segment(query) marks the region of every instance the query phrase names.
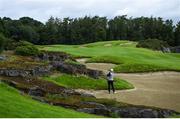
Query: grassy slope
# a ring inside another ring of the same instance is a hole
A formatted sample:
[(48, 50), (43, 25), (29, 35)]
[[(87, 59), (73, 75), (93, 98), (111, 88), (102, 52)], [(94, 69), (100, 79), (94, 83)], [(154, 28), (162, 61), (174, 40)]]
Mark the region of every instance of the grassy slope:
[(51, 106), (50, 105), (41, 103), (33, 100), (29, 97), (20, 95), (18, 91), (2, 83), (0, 83), (0, 93), (1, 91), (0, 98), (0, 118), (15, 117), (24, 117), (22, 118), (29, 117), (44, 117), (42, 118), (51, 117), (96, 117), (93, 115), (91, 115), (74, 111), (72, 110), (59, 107)]
[(164, 53), (150, 50), (142, 48), (135, 48), (136, 44), (135, 42), (123, 41), (108, 41), (106, 42), (100, 42), (83, 45), (57, 45), (39, 46), (41, 50), (56, 51), (64, 51), (71, 54), (75, 56), (79, 56), (92, 57), (89, 62), (101, 62), (114, 63), (119, 65), (115, 68), (116, 73), (117, 72), (139, 72), (158, 71), (169, 70), (176, 71), (180, 71), (180, 54), (168, 53)]
[[(90, 89), (103, 90), (107, 89), (107, 84), (106, 80), (100, 79), (101, 80), (92, 79), (88, 77), (82, 76), (73, 76), (64, 74), (64, 75), (57, 77), (45, 77), (44, 79), (51, 81), (53, 81), (53, 82), (58, 84), (59, 85), (64, 86), (69, 88), (78, 89)], [(124, 80), (120, 79), (115, 79), (116, 83), (115, 81), (115, 88), (118, 89), (131, 89), (134, 87), (131, 84)]]

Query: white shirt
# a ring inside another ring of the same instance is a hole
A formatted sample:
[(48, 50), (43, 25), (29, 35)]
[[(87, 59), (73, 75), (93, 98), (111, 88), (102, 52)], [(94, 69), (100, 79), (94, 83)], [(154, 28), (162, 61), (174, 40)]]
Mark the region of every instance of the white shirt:
[(114, 73), (113, 72), (109, 72), (110, 74), (111, 75), (107, 77), (108, 79), (108, 81), (113, 81)]

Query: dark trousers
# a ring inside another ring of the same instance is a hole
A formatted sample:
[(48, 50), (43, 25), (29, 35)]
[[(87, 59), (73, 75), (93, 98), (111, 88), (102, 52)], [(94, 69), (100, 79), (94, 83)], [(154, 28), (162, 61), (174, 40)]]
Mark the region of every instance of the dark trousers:
[(115, 91), (113, 81), (108, 81), (108, 88), (109, 94), (111, 89), (111, 87), (114, 93)]

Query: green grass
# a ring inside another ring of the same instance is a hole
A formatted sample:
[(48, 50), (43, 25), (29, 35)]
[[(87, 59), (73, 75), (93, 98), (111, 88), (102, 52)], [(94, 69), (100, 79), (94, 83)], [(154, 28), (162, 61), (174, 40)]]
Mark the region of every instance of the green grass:
[(126, 63), (126, 64), (119, 65), (114, 68), (114, 71), (117, 72), (131, 73), (136, 72), (152, 72), (161, 71), (165, 71), (170, 70), (168, 68), (161, 66), (163, 67), (154, 65), (150, 64), (152, 65), (148, 64), (130, 64)]
[(10, 118), (14, 117), (19, 118), (32, 118), (36, 117), (43, 118), (57, 117), (55, 118), (66, 117), (96, 117), (98, 116), (83, 113), (77, 112), (73, 110), (67, 109), (60, 107), (51, 106), (47, 104), (41, 103), (33, 100), (29, 97), (20, 95), (20, 93), (15, 89), (10, 87), (3, 83), (0, 83), (0, 93), (1, 91), (0, 98), (0, 118)]
[(102, 46), (106, 47), (115, 46), (121, 46), (130, 47), (134, 47), (138, 44), (135, 42), (130, 42), (126, 40), (123, 40), (119, 41), (111, 41), (99, 42), (91, 43), (83, 45), (83, 46), (88, 47), (93, 47)]
[(82, 65), (78, 62), (77, 62), (67, 59), (69, 60), (65, 60), (65, 63), (73, 65)]
[(172, 115), (174, 116), (170, 116), (169, 118), (180, 118), (180, 115)]
[(91, 57), (91, 59), (87, 62), (97, 62), (114, 63), (118, 65), (115, 69), (116, 72), (139, 72), (160, 71), (165, 71), (163, 70), (172, 71), (180, 71), (180, 54), (170, 53), (164, 53), (147, 49), (141, 48), (135, 48), (136, 44), (135, 42), (125, 41), (108, 41), (106, 42), (100, 42), (82, 45), (54, 45), (40, 46), (38, 47), (42, 50), (53, 51), (58, 51), (56, 52), (63, 51), (72, 54), (73, 56), (80, 57)]
[[(57, 84), (68, 88), (79, 89), (88, 89), (103, 90), (107, 89), (107, 81), (104, 79), (93, 79), (88, 77), (82, 76), (73, 76), (65, 74), (62, 75), (58, 77), (46, 77), (43, 79), (50, 81), (51, 81)], [(114, 84), (116, 89), (120, 90), (123, 89), (130, 89), (134, 88), (133, 85), (124, 80), (115, 78), (115, 82)]]

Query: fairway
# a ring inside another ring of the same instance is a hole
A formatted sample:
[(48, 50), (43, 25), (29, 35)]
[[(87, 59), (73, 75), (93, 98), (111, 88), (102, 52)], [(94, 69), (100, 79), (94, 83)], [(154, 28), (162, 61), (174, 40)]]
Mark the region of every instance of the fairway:
[(90, 57), (90, 59), (86, 62), (96, 62), (109, 63), (118, 64), (113, 68), (115, 68), (115, 72), (145, 72), (166, 71), (180, 71), (180, 54), (170, 53), (163, 53), (158, 51), (154, 51), (147, 49), (141, 48), (137, 48), (135, 47), (137, 43), (128, 41), (120, 40), (122, 41), (110, 41), (93, 43), (82, 45), (54, 45), (38, 46), (40, 50), (53, 51), (58, 51), (56, 52), (63, 51), (69, 53), (76, 57)]

